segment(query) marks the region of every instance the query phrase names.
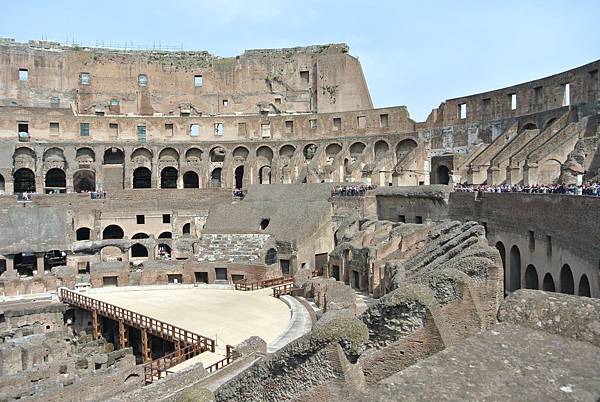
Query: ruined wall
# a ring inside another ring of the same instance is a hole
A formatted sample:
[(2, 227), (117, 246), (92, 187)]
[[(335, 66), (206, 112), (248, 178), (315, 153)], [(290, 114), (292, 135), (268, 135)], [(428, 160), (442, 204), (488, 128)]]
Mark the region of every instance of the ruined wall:
[(377, 206), (377, 214), (379, 219), (398, 222), (413, 223), (423, 223), (429, 221), (439, 221), (447, 218), (448, 204), (448, 199), (451, 188), (448, 186), (425, 186), (413, 187), (409, 186), (386, 188), (388, 187), (381, 187), (376, 190)]

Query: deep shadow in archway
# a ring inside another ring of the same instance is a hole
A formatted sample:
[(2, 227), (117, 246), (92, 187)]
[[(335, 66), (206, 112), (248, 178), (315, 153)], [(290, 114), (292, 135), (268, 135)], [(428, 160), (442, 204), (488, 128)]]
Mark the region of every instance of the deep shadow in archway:
[(554, 281), (551, 274), (550, 273), (546, 273), (543, 280), (543, 290), (546, 291), (555, 292), (555, 286)]
[(564, 264), (561, 269), (560, 276), (560, 292), (568, 294), (574, 294), (574, 281), (572, 272), (568, 264)]
[(531, 265), (531, 264), (527, 266), (525, 273), (525, 288), (528, 289), (539, 289), (539, 283), (537, 271), (535, 267), (535, 266)]
[(591, 297), (591, 293), (590, 286), (587, 276), (583, 273), (579, 282), (578, 291), (579, 296)]

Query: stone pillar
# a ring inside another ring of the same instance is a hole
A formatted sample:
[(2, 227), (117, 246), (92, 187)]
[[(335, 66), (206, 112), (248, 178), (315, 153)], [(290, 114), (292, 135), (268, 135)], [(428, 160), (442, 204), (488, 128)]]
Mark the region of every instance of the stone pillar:
[(43, 276), (44, 274), (44, 254), (46, 253), (35, 253), (37, 261), (37, 272), (36, 276)]
[(13, 271), (14, 271), (14, 255), (7, 255), (5, 256), (6, 262), (6, 269), (8, 272)]
[(118, 325), (119, 323), (119, 349), (123, 349), (127, 347), (128, 341), (128, 327), (125, 325), (123, 320), (119, 320)]
[(151, 353), (151, 348), (150, 339), (146, 329), (141, 329), (141, 346), (143, 362), (145, 363), (150, 361), (152, 360)]
[(160, 188), (160, 175), (157, 150), (151, 150), (153, 151), (151, 171), (151, 187), (154, 188)]
[(101, 322), (97, 313), (97, 310), (92, 310), (91, 314), (92, 318), (92, 331), (93, 339), (98, 339), (101, 335)]
[(499, 183), (500, 169), (497, 167), (491, 167), (488, 169), (487, 184), (490, 185), (495, 185)]
[(523, 183), (525, 186), (538, 184), (538, 163), (527, 162), (526, 163), (523, 169)]

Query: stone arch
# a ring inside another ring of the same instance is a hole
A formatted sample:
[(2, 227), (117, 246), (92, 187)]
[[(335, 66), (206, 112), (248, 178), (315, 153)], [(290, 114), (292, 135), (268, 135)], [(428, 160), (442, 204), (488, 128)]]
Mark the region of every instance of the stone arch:
[(546, 123), (544, 125), (544, 129), (546, 129), (554, 123), (557, 119), (554, 117), (546, 121)]
[(191, 223), (187, 222), (189, 223), (185, 223), (182, 228), (182, 232), (183, 236), (189, 236), (191, 233)]
[(138, 232), (131, 236), (131, 239), (147, 239), (151, 237), (146, 233), (142, 232)]
[(578, 295), (580, 296), (591, 297), (591, 293), (589, 281), (587, 277), (587, 275), (583, 274), (580, 279), (578, 287)]
[(560, 274), (560, 280), (559, 284), (561, 293), (571, 294), (571, 295), (575, 294), (574, 283), (573, 275), (570, 267), (568, 264), (564, 264), (561, 269)]
[(172, 239), (172, 232), (168, 231), (166, 231), (159, 234), (158, 238), (165, 239)]
[(538, 175), (538, 182), (541, 184), (554, 184), (560, 176), (561, 170), (562, 165), (560, 161), (553, 159), (548, 159), (539, 164)]
[(287, 144), (282, 146), (279, 150), (279, 156), (282, 157), (286, 157), (291, 159), (294, 155), (296, 149), (293, 145), (289, 144)]
[(51, 168), (55, 167), (64, 168), (66, 167), (66, 161), (63, 150), (57, 147), (51, 147), (44, 152), (43, 157), (44, 164), (48, 167)]
[(14, 172), (13, 176), (14, 186), (14, 193), (17, 194), (26, 192), (31, 193), (36, 192), (35, 174), (31, 169), (27, 168), (20, 168)]
[(263, 146), (258, 147), (256, 151), (256, 156), (257, 158), (261, 158), (268, 161), (269, 163), (272, 161), (273, 157), (273, 152), (271, 148), (265, 145), (261, 145)]
[(81, 167), (85, 166), (86, 167), (90, 167), (95, 161), (95, 153), (91, 148), (85, 147), (81, 147), (83, 148), (78, 148), (76, 152), (76, 158), (75, 158), (79, 166)]
[(123, 256), (123, 252), (122, 251), (119, 247), (113, 246), (104, 246), (100, 251), (101, 260), (103, 261), (116, 260), (121, 261)]
[(271, 167), (267, 165), (263, 166), (259, 169), (259, 184), (271, 184)]
[(148, 251), (147, 247), (139, 243), (136, 243), (131, 246), (130, 251), (132, 259), (133, 258), (147, 258), (149, 254)]
[(103, 158), (103, 165), (120, 165), (124, 164), (125, 159), (123, 150), (113, 147), (105, 150)]
[(76, 230), (76, 239), (77, 241), (90, 240), (91, 238), (91, 229), (87, 227), (81, 227)]
[(539, 289), (539, 283), (537, 271), (534, 265), (530, 264), (526, 267), (525, 274), (525, 286), (523, 286), (527, 289)]
[(161, 161), (178, 164), (179, 160), (179, 152), (175, 149), (171, 147), (169, 147), (162, 149), (159, 153), (159, 161)]
[(131, 161), (134, 166), (142, 166), (150, 168), (152, 166), (152, 162), (153, 154), (149, 149), (141, 147), (134, 150), (131, 155)]
[(243, 187), (244, 169), (244, 165), (237, 166), (234, 172), (235, 180), (235, 188), (238, 189), (242, 189)]
[(265, 255), (265, 263), (266, 265), (270, 265), (274, 264), (277, 260), (277, 252), (275, 248), (272, 248), (268, 249)]
[(419, 146), (418, 145), (416, 141), (410, 138), (401, 141), (397, 144), (396, 149), (396, 155), (397, 161), (401, 161), (403, 159), (415, 149)]
[(66, 175), (64, 171), (60, 168), (51, 168), (46, 172), (44, 180), (45, 188), (52, 190), (58, 190), (62, 192), (66, 190)]
[(13, 165), (17, 170), (21, 168), (27, 168), (35, 171), (36, 163), (36, 153), (31, 149), (27, 147), (20, 147), (15, 150), (13, 157)]
[(529, 130), (534, 130), (538, 128), (536, 123), (532, 122), (529, 122), (524, 125), (523, 125), (521, 129), (522, 131)]
[(555, 292), (555, 286), (554, 281), (552, 276), (549, 272), (545, 274), (543, 281), (542, 290), (551, 292)]
[(374, 155), (375, 159), (377, 159), (382, 157), (386, 155), (389, 150), (389, 145), (386, 141), (382, 140), (380, 140), (374, 143)]
[(509, 256), (510, 266), (509, 285), (507, 290), (511, 292), (518, 290), (521, 286), (521, 256), (519, 248), (515, 244), (510, 251), (510, 258)]
[(184, 188), (199, 188), (200, 186), (199, 180), (199, 176), (196, 172), (192, 171), (188, 171), (184, 173), (183, 178), (183, 184)]
[(238, 162), (244, 162), (247, 158), (249, 154), (249, 150), (245, 147), (243, 146), (239, 146), (234, 149), (233, 154), (232, 154), (234, 159)]
[(190, 148), (186, 151), (185, 156), (186, 163), (192, 166), (200, 166), (200, 162), (202, 161), (202, 157), (203, 153), (201, 149), (194, 147)]
[(96, 190), (96, 183), (95, 172), (92, 170), (79, 170), (74, 173), (73, 178), (73, 184), (75, 193), (86, 192), (91, 192)]
[(333, 157), (340, 153), (342, 150), (342, 146), (338, 143), (331, 143), (325, 148), (325, 152), (328, 157)]
[(312, 160), (318, 149), (317, 145), (313, 143), (311, 143), (306, 145), (303, 149), (303, 154), (306, 161)]
[(349, 147), (349, 151), (351, 156), (356, 157), (362, 154), (363, 153), (366, 146), (363, 142), (355, 142)]
[(112, 224), (105, 227), (102, 233), (102, 239), (123, 239), (124, 237), (124, 232), (122, 228), (118, 225), (114, 224)]
[(221, 146), (216, 146), (211, 149), (209, 154), (210, 162), (223, 162), (225, 158), (226, 152), (225, 148)]
[(163, 243), (161, 243), (157, 245), (156, 250), (156, 256), (159, 260), (160, 259), (168, 260), (172, 258), (172, 251), (171, 247), (167, 244)]
[(150, 169), (146, 167), (137, 167), (133, 172), (133, 188), (136, 189), (147, 188), (151, 188), (151, 181), (152, 183), (151, 177), (152, 175)]
[(221, 188), (222, 186), (222, 169), (221, 167), (217, 167), (212, 170), (211, 175), (211, 187), (216, 188)]
[(166, 189), (177, 189), (178, 171), (176, 168), (171, 166), (167, 166), (161, 170), (161, 188)]

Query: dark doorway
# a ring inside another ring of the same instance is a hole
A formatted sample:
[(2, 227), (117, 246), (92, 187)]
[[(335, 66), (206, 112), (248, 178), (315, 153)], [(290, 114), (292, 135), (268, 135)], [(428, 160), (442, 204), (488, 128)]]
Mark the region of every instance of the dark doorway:
[(539, 289), (539, 285), (538, 276), (536, 268), (532, 265), (531, 264), (527, 266), (525, 273), (525, 288), (528, 289)]
[(133, 188), (136, 189), (147, 188), (151, 188), (151, 172), (148, 168), (142, 167), (138, 167), (140, 168), (135, 169), (133, 173)]
[(435, 184), (449, 184), (450, 174), (448, 167), (442, 165), (437, 168), (437, 183)]
[(90, 228), (82, 227), (84, 228), (81, 228), (77, 229), (76, 234), (76, 239), (77, 241), (86, 240), (90, 240), (90, 236), (91, 232)]
[(185, 236), (189, 236), (191, 231), (191, 225), (190, 223), (186, 223), (185, 225), (184, 223), (182, 230), (182, 234)]
[(144, 246), (142, 244), (136, 243), (131, 248), (131, 257), (135, 258), (139, 258), (148, 257), (148, 249)]
[(222, 169), (220, 168), (215, 168), (211, 173), (211, 187), (216, 188), (220, 188), (221, 186), (221, 177)]
[(21, 168), (16, 171), (13, 176), (14, 180), (14, 193), (17, 194), (26, 192), (31, 193), (36, 192), (35, 175), (30, 169), (26, 168)]
[(510, 253), (510, 275), (509, 282), (508, 291), (512, 292), (520, 289), (521, 281), (521, 258), (519, 249), (516, 245), (511, 248)]
[(319, 254), (315, 254), (315, 267), (316, 271), (320, 274), (322, 274), (327, 266), (328, 262), (328, 253), (321, 253)]
[(161, 188), (168, 189), (173, 189), (177, 188), (177, 184), (178, 172), (174, 167), (165, 167), (161, 172)]
[(199, 178), (197, 173), (192, 171), (187, 171), (183, 176), (183, 180), (184, 188), (199, 188)]
[(73, 177), (74, 191), (78, 193), (83, 192), (92, 192), (96, 190), (95, 181), (95, 172), (88, 170), (80, 170), (75, 173)]
[(579, 296), (591, 297), (590, 285), (587, 277), (584, 273), (581, 278), (579, 284), (579, 293), (578, 291)]
[(289, 276), (290, 274), (290, 260), (284, 259), (280, 259), (280, 266), (283, 276)]
[(231, 276), (233, 284), (234, 283), (240, 282), (244, 280), (244, 275), (242, 274), (232, 274)]
[(64, 171), (58, 168), (54, 168), (47, 171), (45, 178), (45, 184), (46, 192), (52, 192), (56, 190), (60, 192), (66, 192), (66, 176)]
[(240, 165), (242, 166), (238, 166), (235, 170), (235, 188), (238, 189), (242, 189), (243, 187), (244, 165)]
[(58, 266), (66, 266), (67, 261), (67, 257), (65, 252), (58, 250), (52, 250), (45, 253), (44, 258), (44, 270), (50, 271), (53, 267)]
[(33, 276), (33, 271), (37, 269), (37, 259), (34, 253), (19, 253), (14, 256), (14, 268), (20, 276)]
[(110, 148), (105, 151), (103, 160), (103, 164), (107, 165), (112, 164), (123, 164), (124, 162), (124, 153), (120, 149), (114, 148)]
[(167, 274), (168, 283), (182, 284), (182, 274)]
[(194, 272), (195, 282), (198, 283), (207, 283), (208, 285), (208, 272)]
[(358, 272), (354, 270), (352, 272), (352, 276), (353, 280), (352, 283), (352, 287), (356, 289), (360, 289), (360, 284), (359, 280), (360, 280), (359, 272)]
[(124, 235), (123, 229), (117, 225), (108, 225), (103, 231), (102, 239), (123, 239)]
[(227, 268), (215, 268), (216, 280), (223, 281), (227, 281)]
[(560, 292), (573, 295), (574, 293), (574, 281), (572, 272), (569, 265), (565, 264), (561, 269), (560, 276)]
[(555, 286), (554, 281), (551, 274), (550, 273), (546, 273), (543, 280), (543, 290), (546, 291), (555, 292)]
[(340, 281), (340, 270), (339, 266), (335, 265), (332, 268), (332, 277), (336, 279), (338, 281)]

